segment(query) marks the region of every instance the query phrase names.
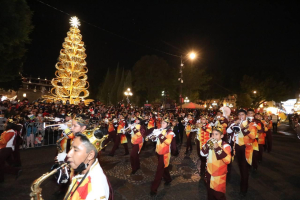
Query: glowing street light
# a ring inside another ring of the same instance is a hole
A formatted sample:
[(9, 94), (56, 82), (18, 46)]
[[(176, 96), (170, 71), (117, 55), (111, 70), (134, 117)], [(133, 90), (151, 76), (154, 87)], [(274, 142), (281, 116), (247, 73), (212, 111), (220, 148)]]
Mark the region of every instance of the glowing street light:
[(182, 92), (183, 76), (183, 70), (184, 62), (183, 58), (187, 57), (188, 59), (193, 60), (196, 58), (196, 54), (194, 52), (190, 52), (190, 53), (185, 56), (186, 57), (181, 56), (180, 73), (179, 71), (180, 75), (180, 79), (179, 77), (178, 80), (180, 83), (180, 94), (179, 99), (180, 107), (182, 110)]
[(190, 101), (187, 96), (184, 100), (185, 103), (191, 102)]
[(129, 87), (124, 93), (127, 98), (127, 102), (129, 103), (129, 96), (132, 96), (133, 95)]
[(196, 54), (193, 52), (192, 51), (189, 55), (189, 57), (192, 61), (193, 60), (196, 58)]
[(23, 97), (25, 98), (26, 97), (26, 93), (23, 93)]
[(252, 92), (255, 94), (258, 92), (256, 90)]

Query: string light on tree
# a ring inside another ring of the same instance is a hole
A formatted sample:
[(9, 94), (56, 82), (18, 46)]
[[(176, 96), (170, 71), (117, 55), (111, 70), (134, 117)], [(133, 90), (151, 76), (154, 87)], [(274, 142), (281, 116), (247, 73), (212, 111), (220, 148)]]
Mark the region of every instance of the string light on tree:
[[(61, 100), (65, 103), (68, 99), (71, 104), (78, 104), (82, 100), (89, 96), (88, 88), (89, 84), (87, 81), (87, 77), (86, 73), (88, 72), (85, 59), (87, 56), (85, 53), (84, 43), (82, 40), (82, 36), (78, 28), (80, 25), (79, 19), (75, 16), (70, 18), (70, 29), (67, 33), (64, 43), (62, 44), (63, 48), (60, 52), (59, 61), (55, 66), (57, 70), (55, 73), (56, 78), (52, 79), (51, 83), (54, 87), (50, 90), (52, 95), (43, 96), (44, 98), (56, 101)], [(94, 101), (90, 99), (84, 101), (86, 104), (92, 101)]]

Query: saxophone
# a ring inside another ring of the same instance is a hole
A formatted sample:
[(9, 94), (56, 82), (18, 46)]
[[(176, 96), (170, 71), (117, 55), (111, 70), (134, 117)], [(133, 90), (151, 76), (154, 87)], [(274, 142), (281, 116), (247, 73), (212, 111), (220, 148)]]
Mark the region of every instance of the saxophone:
[(67, 166), (69, 164), (65, 163), (59, 167), (55, 169), (50, 172), (48, 172), (37, 179), (31, 184), (31, 190), (32, 192), (30, 194), (31, 200), (43, 200), (42, 195), (42, 188), (40, 188), (40, 185), (48, 178), (62, 168)]

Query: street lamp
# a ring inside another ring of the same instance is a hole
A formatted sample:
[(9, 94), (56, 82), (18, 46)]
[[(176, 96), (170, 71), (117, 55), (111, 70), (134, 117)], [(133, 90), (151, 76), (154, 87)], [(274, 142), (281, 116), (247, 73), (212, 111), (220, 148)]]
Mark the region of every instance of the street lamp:
[[(182, 108), (182, 92), (183, 76), (183, 69), (184, 63), (183, 56), (181, 56), (180, 73), (179, 71), (180, 75), (180, 79), (179, 77), (178, 80), (180, 83), (180, 93), (179, 100), (181, 110)], [(196, 54), (193, 52), (191, 52), (184, 57), (184, 58), (186, 57), (191, 60), (194, 60), (196, 58)]]
[(190, 101), (187, 96), (184, 101), (186, 103), (188, 103)]
[(217, 106), (217, 102), (216, 104), (215, 100), (212, 104), (212, 106)]
[(196, 54), (193, 52), (192, 51), (189, 55), (189, 58), (192, 60), (196, 58)]
[(258, 92), (254, 91), (252, 92), (255, 94)]
[(23, 93), (23, 97), (25, 98), (26, 97), (26, 93)]
[(128, 105), (130, 101), (129, 100), (129, 96), (132, 96), (133, 95), (129, 87), (127, 90), (127, 91), (124, 92), (124, 93), (126, 97)]

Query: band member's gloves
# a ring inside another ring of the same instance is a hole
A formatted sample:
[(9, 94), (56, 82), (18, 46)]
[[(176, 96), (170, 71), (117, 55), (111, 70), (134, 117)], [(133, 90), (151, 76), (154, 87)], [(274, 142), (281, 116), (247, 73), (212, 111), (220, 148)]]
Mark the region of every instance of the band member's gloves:
[(160, 141), (160, 143), (162, 143), (167, 139), (164, 135), (160, 134), (158, 137)]
[(215, 147), (214, 150), (217, 160), (219, 160), (225, 158), (227, 155), (225, 151), (223, 151), (223, 150), (219, 145), (216, 149)]
[(212, 123), (211, 121), (210, 126), (213, 127), (214, 125), (213, 121)]
[(241, 130), (244, 136), (248, 135), (250, 132), (248, 129), (249, 128), (242, 128)]
[(67, 155), (65, 152), (61, 152), (63, 153), (58, 153), (57, 157), (57, 161), (60, 162), (64, 162)]
[(66, 129), (70, 129), (69, 128), (66, 124), (60, 124), (59, 126), (59, 130), (63, 130), (65, 132)]
[(55, 117), (54, 121), (57, 122), (62, 121), (62, 118)]
[(132, 130), (133, 130), (134, 134), (135, 134), (139, 132), (139, 130), (134, 127)]

